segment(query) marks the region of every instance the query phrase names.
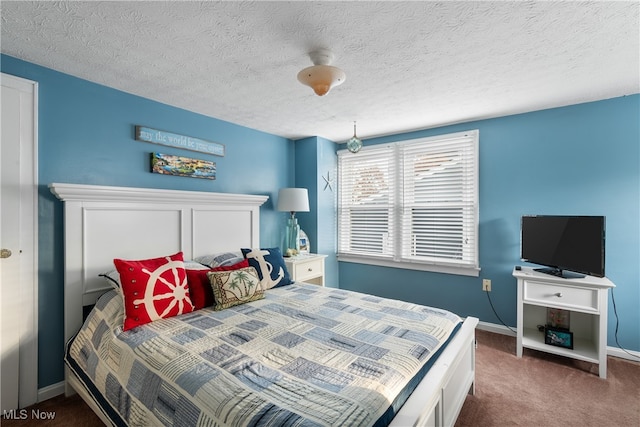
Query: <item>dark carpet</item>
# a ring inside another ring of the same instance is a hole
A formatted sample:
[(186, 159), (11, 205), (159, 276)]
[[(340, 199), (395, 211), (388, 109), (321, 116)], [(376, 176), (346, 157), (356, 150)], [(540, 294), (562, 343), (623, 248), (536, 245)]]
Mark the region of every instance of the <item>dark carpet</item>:
[(606, 381), (598, 376), (597, 365), (532, 350), (525, 349), (522, 359), (516, 357), (516, 338), (477, 330), (476, 381), (476, 395), (467, 397), (455, 427), (470, 426), (517, 426), (636, 427), (640, 427), (640, 363), (614, 357), (608, 357)]

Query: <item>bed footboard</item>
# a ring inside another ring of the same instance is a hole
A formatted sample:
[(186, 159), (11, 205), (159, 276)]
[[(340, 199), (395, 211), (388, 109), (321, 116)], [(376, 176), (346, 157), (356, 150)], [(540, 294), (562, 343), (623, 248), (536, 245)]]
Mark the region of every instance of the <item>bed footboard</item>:
[(467, 317), (458, 333), (445, 349), (429, 372), (414, 391), (390, 424), (391, 427), (422, 426), (453, 426), (459, 414), (467, 395), (475, 393), (475, 329), (478, 323), (478, 319), (473, 317)]

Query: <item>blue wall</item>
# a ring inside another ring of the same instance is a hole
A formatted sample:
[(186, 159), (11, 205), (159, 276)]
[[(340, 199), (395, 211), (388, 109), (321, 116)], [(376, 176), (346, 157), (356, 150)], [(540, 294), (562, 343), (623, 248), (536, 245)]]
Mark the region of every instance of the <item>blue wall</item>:
[[(312, 252), (327, 255), (325, 259), (325, 285), (329, 287), (339, 287), (338, 272), (336, 253), (336, 237), (337, 228), (336, 221), (335, 198), (337, 189), (335, 182), (337, 160), (335, 143), (320, 137), (311, 137), (295, 141), (295, 161), (296, 165), (295, 178), (296, 186), (307, 188), (309, 193), (310, 212), (297, 214), (301, 227), (309, 237)], [(334, 183), (330, 186), (327, 185), (325, 178), (328, 178)]]
[[(287, 214), (275, 211), (272, 201), (281, 187), (307, 186), (317, 208), (315, 218), (300, 216), (301, 223), (314, 231), (312, 246), (321, 245), (321, 253), (330, 253), (335, 246), (335, 225), (334, 192), (325, 191), (323, 177), (329, 170), (335, 183), (335, 143), (317, 137), (293, 141), (183, 110), (117, 91), (3, 55), (0, 63), (2, 72), (39, 81), (39, 388), (63, 381), (63, 266), (62, 203), (49, 193), (48, 183), (60, 182), (270, 195), (271, 199), (261, 208), (261, 245), (277, 247)], [(620, 322), (619, 341), (626, 348), (640, 351), (640, 95), (367, 140), (366, 145), (480, 128), (480, 261), (482, 269), (480, 279), (337, 262), (330, 254), (328, 260), (328, 285), (340, 283), (340, 287), (447, 308), (462, 315), (474, 315), (487, 322), (498, 323), (481, 288), (481, 278), (493, 280), (491, 297), (498, 312), (508, 325), (516, 325), (516, 287), (510, 271), (519, 261), (519, 219), (522, 214), (573, 213), (607, 215), (607, 275), (617, 286), (615, 293)], [(208, 159), (217, 162), (217, 181), (149, 174), (148, 153), (154, 151)], [(226, 144), (225, 158), (134, 141), (133, 125), (143, 125)], [(609, 345), (615, 345), (613, 337), (615, 319), (610, 306)]]
[[(627, 349), (640, 350), (640, 94), (620, 98), (444, 127), (364, 141), (368, 145), (474, 129), (480, 129), (480, 225), (480, 277), (476, 278), (379, 267), (339, 262), (340, 287), (449, 309), (463, 316), (471, 315), (492, 323), (499, 323), (480, 284), (484, 277), (492, 280), (491, 298), (500, 317), (510, 326), (516, 325), (516, 282), (511, 274), (514, 265), (519, 264), (519, 239), (520, 217), (524, 214), (606, 215), (606, 274), (616, 285), (614, 292), (620, 322), (618, 335), (620, 344)], [(609, 300), (608, 345), (615, 346), (614, 332), (616, 323), (610, 296)]]
[[(39, 82), (39, 215), (39, 362), (38, 383), (40, 388), (62, 381), (64, 377), (62, 358), (64, 345), (63, 322), (63, 279), (64, 257), (62, 222), (62, 203), (51, 194), (47, 186), (53, 182), (72, 183), (268, 195), (270, 199), (261, 208), (261, 246), (278, 246), (285, 214), (274, 210), (272, 201), (279, 188), (293, 186), (294, 145), (293, 141), (148, 100), (2, 55), (1, 60), (2, 72)], [(209, 180), (153, 174), (149, 172), (149, 152), (158, 152), (211, 160), (217, 163), (217, 180)], [(134, 140), (134, 125), (141, 125), (225, 144), (227, 154), (223, 158)]]

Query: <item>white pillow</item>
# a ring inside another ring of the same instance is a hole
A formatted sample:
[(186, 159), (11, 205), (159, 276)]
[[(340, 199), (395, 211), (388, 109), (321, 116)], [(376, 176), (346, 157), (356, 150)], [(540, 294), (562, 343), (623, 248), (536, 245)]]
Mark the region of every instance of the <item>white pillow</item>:
[(196, 261), (190, 260), (188, 261), (184, 261), (184, 265), (185, 269), (194, 270), (209, 270), (210, 268), (208, 266)]
[(230, 266), (238, 263), (244, 260), (244, 257), (241, 251), (235, 252), (223, 252), (210, 255), (206, 255), (194, 258), (194, 260), (211, 268), (221, 267), (226, 266)]
[(109, 284), (113, 289), (117, 289), (121, 288), (120, 276), (117, 270), (112, 270), (98, 275), (99, 277), (103, 277)]

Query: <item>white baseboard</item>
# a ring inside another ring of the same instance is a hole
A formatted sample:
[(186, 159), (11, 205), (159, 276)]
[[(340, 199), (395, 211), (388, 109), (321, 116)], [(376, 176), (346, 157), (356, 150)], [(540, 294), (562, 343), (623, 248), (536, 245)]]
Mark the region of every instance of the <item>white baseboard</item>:
[(65, 381), (60, 381), (62, 382), (57, 383), (38, 389), (38, 403), (52, 398), (65, 393)]
[(607, 355), (624, 359), (637, 362), (640, 362), (640, 352), (631, 350), (623, 349), (616, 347), (607, 346)]
[[(477, 328), (478, 329), (494, 333), (515, 337), (517, 335), (504, 325), (485, 322), (483, 321), (479, 321)], [(514, 327), (511, 328), (515, 331), (517, 329)]]
[[(632, 361), (640, 362), (640, 352), (631, 350), (623, 349), (617, 347), (607, 346), (607, 355), (610, 356), (621, 358)], [(480, 321), (478, 324), (477, 329), (499, 334), (515, 337), (517, 335), (504, 325)], [(510, 327), (515, 331), (517, 327)]]

